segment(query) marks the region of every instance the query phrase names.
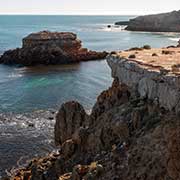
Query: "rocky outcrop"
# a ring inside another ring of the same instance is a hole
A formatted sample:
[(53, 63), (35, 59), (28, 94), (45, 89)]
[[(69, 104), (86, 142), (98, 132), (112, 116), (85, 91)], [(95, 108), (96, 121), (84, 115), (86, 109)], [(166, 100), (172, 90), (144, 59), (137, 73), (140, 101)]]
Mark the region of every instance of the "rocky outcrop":
[(120, 22), (115, 22), (115, 25), (123, 26), (127, 26), (129, 23), (129, 21), (118, 21)]
[(98, 60), (103, 59), (105, 58), (107, 54), (106, 52), (102, 52), (90, 51), (87, 49), (82, 47), (81, 41), (77, 38), (76, 34), (68, 32), (57, 32), (41, 31), (43, 32), (33, 33), (23, 39), (23, 44), (22, 48), (18, 48), (13, 50), (6, 51), (0, 58), (0, 63), (9, 64), (20, 64), (28, 66), (26, 65), (47, 64), (45, 65), (52, 64), (63, 64), (92, 60)]
[[(179, 146), (179, 133), (180, 128), (179, 123), (179, 119), (174, 113), (166, 112), (157, 105), (148, 100), (133, 96), (129, 92), (125, 86), (119, 83), (117, 78), (110, 89), (103, 93), (98, 97), (97, 104), (105, 103), (105, 105), (109, 104), (104, 112), (99, 113), (102, 106), (95, 105), (92, 113), (88, 118), (89, 126), (85, 123), (87, 115), (81, 106), (76, 102), (71, 102), (63, 104), (57, 116), (55, 128), (56, 138), (59, 136), (61, 146), (59, 151), (50, 154), (46, 157), (41, 158), (37, 158), (31, 161), (27, 167), (15, 171), (12, 179), (23, 180), (27, 179), (36, 180), (68, 180), (76, 180), (80, 179), (89, 180), (102, 180), (107, 179), (112, 180), (116, 179), (129, 180), (154, 180), (169, 179), (176, 180), (180, 178), (179, 167), (180, 169), (179, 160), (180, 155)], [(120, 94), (116, 103), (113, 102), (117, 92)], [(62, 134), (67, 132), (68, 135), (63, 139)], [(70, 124), (64, 126), (64, 119)], [(93, 117), (95, 113), (97, 116)], [(62, 120), (60, 116), (62, 114)]]
[(70, 102), (63, 104), (56, 117), (55, 132), (55, 141), (58, 146), (67, 140), (70, 139), (77, 129), (84, 126), (85, 128), (88, 118), (88, 116), (85, 111), (83, 107), (77, 102)]
[[(177, 115), (180, 111), (180, 76), (179, 72), (178, 64), (180, 64), (179, 48), (165, 48), (163, 49), (139, 50), (140, 51), (132, 50), (118, 53), (110, 55), (107, 58), (108, 63), (112, 70), (112, 76), (118, 78), (122, 82), (129, 86), (131, 90), (136, 91), (142, 98), (146, 98), (150, 99), (155, 102), (159, 103), (159, 105), (167, 110), (172, 111), (176, 111)], [(155, 52), (157, 56), (152, 56)], [(132, 54), (135, 55), (131, 58)]]
[(172, 11), (174, 12), (159, 14), (152, 15), (140, 16), (138, 17), (130, 20), (126, 29), (126, 30), (135, 31), (142, 31), (159, 32), (180, 32), (180, 20), (179, 22), (180, 16), (180, 11)]
[[(134, 52), (134, 50), (130, 51), (122, 52), (124, 56), (122, 60), (119, 54), (112, 53), (108, 58), (108, 63), (112, 69), (112, 73), (115, 78), (111, 88), (101, 93), (89, 116), (78, 102), (69, 102), (62, 105), (56, 117), (55, 132), (55, 140), (57, 145), (60, 145), (58, 152), (49, 154), (47, 157), (33, 159), (27, 167), (15, 171), (10, 179), (23, 180), (81, 180), (102, 180), (106, 179), (111, 180), (176, 180), (180, 179), (180, 139), (179, 137), (180, 133), (179, 114), (175, 114), (174, 109), (165, 110), (157, 99), (148, 98), (149, 89), (145, 97), (138, 90), (138, 83), (143, 77), (146, 78), (145, 84), (149, 87), (149, 82), (154, 81), (160, 86), (158, 83), (164, 83), (163, 90), (167, 86), (166, 90), (174, 87), (178, 87), (178, 84), (171, 86), (175, 81), (166, 83), (166, 78), (164, 69), (159, 72), (154, 71), (157, 67), (146, 61), (141, 63), (137, 60), (132, 60), (125, 59), (125, 55)], [(155, 49), (147, 50), (141, 49), (145, 55)], [(171, 99), (172, 94), (166, 94)], [(159, 51), (156, 51), (159, 57)], [(178, 75), (171, 72), (172, 75)], [(160, 80), (156, 78), (164, 78)], [(143, 83), (140, 87), (144, 87)]]

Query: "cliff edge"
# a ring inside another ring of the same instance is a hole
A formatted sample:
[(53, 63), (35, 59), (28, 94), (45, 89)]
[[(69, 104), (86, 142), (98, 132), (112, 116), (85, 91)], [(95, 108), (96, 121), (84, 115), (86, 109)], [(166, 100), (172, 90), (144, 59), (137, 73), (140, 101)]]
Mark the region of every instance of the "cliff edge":
[(157, 101), (161, 107), (165, 108), (165, 109), (170, 111), (175, 110), (178, 114), (180, 111), (180, 52), (180, 48), (174, 47), (170, 48), (153, 49), (145, 50), (134, 50), (124, 51), (107, 56), (107, 61), (112, 70), (112, 76), (117, 78), (123, 83), (130, 87), (130, 89), (135, 91), (139, 93), (142, 98), (147, 98), (153, 101)]

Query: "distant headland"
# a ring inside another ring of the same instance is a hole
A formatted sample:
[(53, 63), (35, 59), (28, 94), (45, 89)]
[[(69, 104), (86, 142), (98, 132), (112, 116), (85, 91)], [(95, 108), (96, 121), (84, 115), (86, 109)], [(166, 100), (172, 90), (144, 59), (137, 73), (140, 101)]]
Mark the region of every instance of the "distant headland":
[(115, 25), (127, 25), (126, 30), (135, 31), (139, 31), (158, 32), (180, 32), (180, 11), (174, 11), (172, 12), (164, 13), (151, 15), (139, 16), (133, 19), (130, 19), (130, 21), (124, 21), (116, 22)]

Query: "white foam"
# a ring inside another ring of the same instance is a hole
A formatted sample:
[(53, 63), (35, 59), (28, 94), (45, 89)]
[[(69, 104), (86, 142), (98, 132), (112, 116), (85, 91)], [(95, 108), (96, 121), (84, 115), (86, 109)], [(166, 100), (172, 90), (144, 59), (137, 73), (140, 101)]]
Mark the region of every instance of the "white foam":
[(124, 31), (126, 26), (110, 26), (112, 27), (108, 27), (100, 28), (99, 31), (113, 32), (120, 32)]
[(169, 40), (170, 40), (178, 42), (180, 39), (180, 38), (169, 38)]
[(13, 73), (9, 75), (9, 76), (7, 77), (12, 79), (22, 77), (24, 75), (20, 74)]

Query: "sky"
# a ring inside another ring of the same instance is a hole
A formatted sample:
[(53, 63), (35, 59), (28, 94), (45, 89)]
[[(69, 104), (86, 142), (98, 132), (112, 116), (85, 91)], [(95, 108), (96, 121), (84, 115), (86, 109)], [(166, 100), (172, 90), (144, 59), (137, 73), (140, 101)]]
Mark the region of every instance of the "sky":
[(85, 15), (83, 14), (92, 15), (133, 15), (148, 14), (152, 14), (162, 12), (167, 12), (180, 9), (180, 0), (0, 0), (0, 14), (54, 14)]

